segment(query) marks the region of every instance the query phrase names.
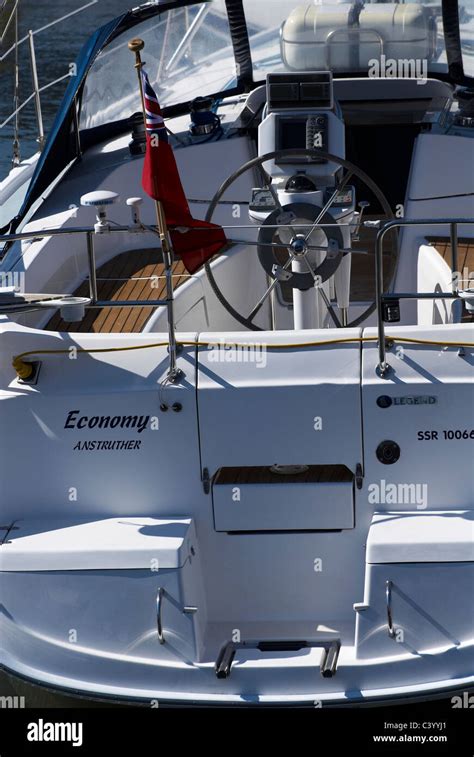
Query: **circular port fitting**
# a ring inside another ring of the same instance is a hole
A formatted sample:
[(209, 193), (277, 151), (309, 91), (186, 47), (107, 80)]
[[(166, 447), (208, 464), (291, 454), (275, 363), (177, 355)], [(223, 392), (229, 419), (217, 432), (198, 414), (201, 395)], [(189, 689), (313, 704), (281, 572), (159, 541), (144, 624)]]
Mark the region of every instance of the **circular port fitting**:
[(86, 306), (90, 304), (91, 300), (89, 298), (70, 296), (64, 296), (60, 302), (60, 314), (63, 321), (68, 322), (80, 322), (85, 318)]
[(391, 397), (387, 395), (382, 395), (377, 398), (377, 403), (378, 407), (382, 408), (386, 408), (390, 407), (393, 403), (393, 401)]
[(395, 442), (390, 440), (385, 440), (379, 444), (377, 448), (376, 453), (378, 459), (382, 464), (389, 465), (396, 463), (399, 460), (401, 452), (399, 445)]

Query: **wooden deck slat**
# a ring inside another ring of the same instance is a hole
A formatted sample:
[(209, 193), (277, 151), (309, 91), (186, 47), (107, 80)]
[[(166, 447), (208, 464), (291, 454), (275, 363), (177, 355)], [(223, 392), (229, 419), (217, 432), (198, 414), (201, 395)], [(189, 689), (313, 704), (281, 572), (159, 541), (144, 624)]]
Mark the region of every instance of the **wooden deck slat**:
[[(106, 279), (111, 279), (115, 277), (119, 278), (126, 269), (126, 262), (125, 258), (117, 264), (115, 257), (107, 264), (99, 269), (97, 273), (99, 277)], [(104, 312), (96, 309), (90, 309), (87, 314), (85, 319), (81, 325), (85, 330), (101, 332), (101, 323), (103, 320)], [(98, 293), (101, 299), (110, 299), (113, 295), (114, 281), (97, 281)]]
[[(154, 276), (159, 275), (161, 276), (159, 287), (153, 288), (150, 281), (141, 282), (144, 286), (141, 292), (138, 296), (138, 299), (151, 300), (161, 299), (166, 297), (166, 280), (164, 277), (164, 268), (161, 274), (157, 274), (155, 268), (151, 267), (144, 269), (144, 275)], [(143, 325), (150, 316), (154, 308), (143, 308), (141, 311), (135, 308), (129, 310), (128, 317), (123, 325), (122, 331), (131, 332), (140, 331), (142, 327), (138, 323), (139, 319), (143, 319)], [(173, 267), (173, 286), (175, 290), (185, 281), (190, 278), (181, 262), (176, 262)]]
[[(112, 279), (121, 277), (127, 266), (127, 261), (125, 256), (119, 260), (115, 257), (103, 266), (101, 266), (97, 272), (97, 276), (106, 279)], [(103, 317), (103, 311), (95, 309), (89, 309), (83, 322), (79, 324), (80, 330), (101, 332), (101, 321)], [(114, 293), (113, 289), (116, 282), (113, 281), (98, 281), (98, 293), (101, 298), (106, 299), (111, 299)], [(74, 330), (74, 324), (68, 324), (68, 330)], [(84, 288), (84, 296), (87, 296), (88, 290), (88, 283), (86, 281), (87, 293)]]
[[(99, 299), (116, 301), (143, 300), (143, 307), (99, 308), (89, 308), (82, 322), (76, 323), (67, 323), (62, 320), (59, 311), (54, 314), (46, 326), (46, 330), (103, 333), (140, 333), (155, 308), (146, 305), (147, 301), (165, 298), (166, 284), (164, 277), (164, 268), (159, 251), (151, 249), (144, 250), (134, 250), (117, 255), (97, 270), (97, 289)], [(175, 289), (188, 278), (185, 267), (180, 260), (173, 264), (174, 284)], [(77, 296), (89, 296), (89, 284), (86, 279), (73, 293)], [(142, 277), (163, 276), (158, 287), (153, 289), (150, 281)]]
[[(126, 279), (126, 281), (116, 281), (104, 282), (107, 288), (104, 297), (98, 288), (100, 299), (125, 300), (135, 299), (132, 295), (136, 282), (132, 280), (132, 277), (142, 275), (142, 273), (145, 261), (149, 260), (150, 251), (141, 251), (131, 251), (128, 255), (121, 272), (115, 275), (117, 279)], [(113, 308), (103, 308), (96, 321), (97, 329), (102, 332), (109, 333), (114, 331), (113, 327), (116, 320), (119, 315), (119, 309)], [(151, 254), (156, 258), (157, 254), (154, 250)]]
[(308, 471), (289, 475), (273, 472), (270, 467), (261, 466), (238, 468), (234, 467), (220, 468), (214, 480), (214, 485), (225, 485), (234, 484), (238, 485), (251, 484), (272, 484), (338, 482), (349, 482), (353, 480), (353, 474), (345, 465), (308, 465)]
[[(51, 318), (46, 326), (46, 330), (103, 333), (140, 333), (155, 309), (145, 303), (150, 300), (165, 299), (166, 285), (160, 251), (152, 249), (138, 249), (119, 254), (97, 269), (97, 286), (99, 300), (143, 300), (143, 307), (103, 308), (89, 308), (82, 322), (76, 323), (68, 323), (63, 321), (58, 310)], [(354, 255), (351, 295), (354, 300), (370, 300), (374, 298), (375, 285), (374, 256), (372, 252), (375, 231), (361, 229), (361, 241), (354, 246), (367, 247), (372, 251), (368, 256)], [(173, 267), (173, 279), (175, 290), (189, 277), (181, 261), (177, 261)], [(77, 296), (89, 297), (89, 283), (86, 279), (73, 293)], [(392, 275), (389, 254), (384, 257), (384, 275), (386, 286)], [(149, 279), (154, 276), (163, 277), (157, 287), (153, 288)], [(388, 251), (391, 243), (389, 236), (386, 242)]]
[[(350, 292), (351, 300), (356, 302), (371, 301), (375, 299), (375, 243), (378, 229), (362, 226), (359, 233), (360, 241), (352, 243), (353, 250), (369, 250), (369, 255), (352, 254), (351, 288)], [(384, 291), (388, 289), (393, 276), (395, 256), (397, 245), (397, 233), (389, 232), (384, 236), (383, 251), (383, 265)], [(387, 220), (386, 216), (364, 215), (364, 221), (373, 220), (380, 220), (382, 223)]]
[[(143, 280), (137, 280), (132, 288), (130, 292), (130, 299), (144, 300), (151, 299), (151, 293), (154, 295), (153, 299), (161, 299), (164, 294), (166, 289), (165, 285), (158, 288), (153, 289), (151, 285), (151, 281)], [(117, 313), (114, 329), (121, 332), (134, 332), (137, 323), (140, 319), (141, 313), (137, 308), (130, 308), (127, 313), (124, 309)], [(153, 265), (146, 265), (142, 270), (142, 277), (153, 276), (155, 268)]]
[[(146, 255), (146, 251), (140, 251), (137, 255), (136, 260), (131, 259), (120, 277), (128, 279), (126, 282), (117, 282), (120, 286), (116, 293), (110, 299), (133, 300), (140, 300), (142, 291), (149, 282), (145, 282), (139, 278), (147, 275), (151, 275), (155, 268), (156, 264), (148, 265), (149, 256)], [(138, 308), (114, 308), (108, 309), (104, 308), (104, 312), (102, 316), (104, 319), (104, 331), (109, 333), (127, 331), (120, 326), (128, 319), (130, 313), (135, 312)], [(138, 266), (139, 274), (134, 271)], [(134, 277), (139, 280), (131, 278)]]
[[(463, 274), (463, 270), (467, 268), (469, 272), (474, 271), (474, 238), (460, 238), (458, 241), (458, 265), (459, 273)], [(428, 237), (427, 240), (437, 251), (445, 261), (450, 268), (452, 264), (452, 255), (450, 238), (442, 237)]]
[[(458, 238), (458, 254), (457, 265), (460, 276), (459, 287), (461, 289), (473, 285), (465, 280), (472, 275), (474, 271), (474, 238)], [(450, 268), (452, 269), (452, 256), (451, 241), (449, 237), (427, 237), (427, 241), (432, 245)], [(464, 308), (464, 314), (462, 319), (465, 323), (474, 321), (474, 315)], [(464, 275), (467, 271), (467, 277)]]

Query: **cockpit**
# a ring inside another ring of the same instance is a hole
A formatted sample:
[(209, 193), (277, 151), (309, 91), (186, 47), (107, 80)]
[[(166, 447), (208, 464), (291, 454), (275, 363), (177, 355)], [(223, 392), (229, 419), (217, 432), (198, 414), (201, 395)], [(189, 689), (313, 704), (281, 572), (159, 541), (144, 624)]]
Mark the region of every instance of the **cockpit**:
[[(332, 0), (274, 0), (270, 3), (251, 0), (208, 0), (204, 2), (163, 3), (160, 16), (147, 18), (134, 26), (134, 34), (144, 40), (147, 52), (146, 60), (151, 82), (164, 108), (192, 101), (197, 93), (208, 95), (230, 93), (242, 83), (263, 83), (268, 73), (330, 71), (337, 77), (380, 76), (426, 78), (431, 75), (447, 76), (449, 72), (448, 56), (444, 37), (441, 4), (429, 2), (340, 2)], [(138, 109), (134, 77), (130, 72), (127, 46), (127, 32), (120, 34), (118, 30), (94, 59), (88, 73), (81, 99), (81, 128), (88, 128), (129, 116)], [(472, 19), (466, 3), (461, 5), (460, 30), (465, 75), (471, 74), (470, 42)], [(399, 60), (403, 62), (398, 70), (394, 68)]]
[[(183, 1), (141, 5), (100, 30), (86, 47), (18, 219), (25, 224), (42, 197), (42, 212), (59, 218), (66, 198), (73, 212), (60, 221), (86, 226), (91, 219), (78, 202), (88, 189), (114, 190), (132, 206), (132, 225), (155, 223), (153, 204), (146, 199), (139, 216), (134, 196), (139, 190), (145, 145), (140, 94), (128, 44), (132, 36), (144, 41), (143, 62), (158, 97), (193, 216), (223, 225), (229, 242), (224, 255), (192, 278), (176, 268), (179, 290), (176, 326), (182, 329), (311, 329), (373, 325), (376, 314), (374, 240), (381, 223), (405, 216), (415, 158), (419, 176), (429, 175), (429, 161), (416, 146), (421, 135), (450, 134), (471, 137), (474, 133), (474, 98), (470, 83), (472, 60), (471, 32), (473, 15), (464, 3), (453, 18), (447, 3), (417, 2), (348, 2), (272, 0), (271, 4), (246, 0)], [(400, 250), (399, 235), (395, 229), (386, 236), (380, 285), (388, 286), (396, 272)], [(56, 278), (36, 284), (37, 291), (65, 291), (65, 272), (84, 268), (84, 256), (73, 251)], [(166, 311), (158, 308), (142, 320), (122, 319), (151, 331), (165, 331)], [(98, 239), (96, 252), (99, 274), (111, 274), (111, 251)], [(129, 223), (129, 208), (123, 203), (109, 212), (116, 224)], [(390, 323), (409, 318), (396, 302), (385, 310)], [(66, 326), (57, 316), (46, 326), (57, 331)], [(61, 195), (50, 190), (62, 170)], [(430, 188), (415, 189), (421, 199), (430, 198)], [(145, 266), (130, 271), (138, 279), (149, 269)], [(128, 253), (125, 245), (115, 249), (118, 258)], [(437, 273), (432, 285), (446, 288)], [(456, 173), (449, 195), (456, 196)]]
[[(358, 102), (355, 117), (363, 118), (363, 110), (380, 110), (379, 103), (387, 99), (384, 88), (393, 84), (390, 96), (393, 124), (398, 109), (404, 110), (404, 90), (397, 89), (394, 82), (416, 83), (419, 97), (411, 97), (410, 112), (415, 109), (425, 115), (433, 99), (443, 97), (443, 88), (433, 91), (432, 81), (445, 82), (469, 90), (473, 88), (474, 60), (473, 52), (474, 14), (471, 2), (442, 3), (423, 0), (406, 2), (317, 0), (275, 0), (260, 2), (253, 0), (163, 0), (146, 3), (118, 17), (97, 31), (84, 47), (73, 69), (73, 75), (20, 216), (47, 186), (56, 169), (61, 169), (98, 141), (129, 130), (132, 117), (140, 112), (140, 99), (127, 45), (131, 35), (143, 39), (146, 51), (145, 62), (150, 82), (158, 96), (165, 118), (189, 113), (197, 97), (212, 98), (214, 111), (231, 98), (248, 99), (250, 108), (263, 106), (253, 91), (265, 85), (268, 75), (329, 71), (334, 78), (336, 101)], [(361, 79), (371, 82), (370, 93), (361, 90)], [(255, 113), (254, 126), (261, 113)]]

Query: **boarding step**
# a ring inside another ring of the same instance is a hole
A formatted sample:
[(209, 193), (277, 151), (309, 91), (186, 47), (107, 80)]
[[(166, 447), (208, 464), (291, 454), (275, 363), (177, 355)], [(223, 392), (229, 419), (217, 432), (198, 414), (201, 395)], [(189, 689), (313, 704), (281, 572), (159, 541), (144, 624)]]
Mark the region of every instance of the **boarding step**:
[[(17, 622), (27, 628), (33, 624), (36, 632), (56, 641), (63, 641), (65, 616), (73, 628), (80, 629), (81, 644), (99, 654), (103, 653), (153, 658), (158, 654), (163, 659), (173, 660), (177, 655), (186, 660), (200, 660), (206, 625), (206, 606), (199, 548), (193, 518), (176, 516), (155, 518), (136, 516), (78, 520), (53, 518), (17, 520), (4, 538), (0, 535), (0, 602)], [(42, 596), (43, 610), (40, 615), (31, 613), (38, 596)]]
[(473, 510), (444, 510), (432, 511), (383, 511), (374, 513), (367, 538), (364, 602), (353, 605), (357, 615), (356, 630), (357, 658), (362, 659), (403, 657), (408, 652), (420, 655), (431, 655), (434, 649), (460, 648), (472, 642), (473, 617), (460, 597), (471, 597), (474, 577)]
[(223, 645), (216, 660), (215, 671), (217, 678), (225, 679), (230, 676), (235, 656), (239, 649), (247, 649), (258, 650), (263, 653), (268, 652), (296, 652), (303, 649), (316, 648), (323, 648), (324, 652), (321, 659), (320, 668), (321, 675), (326, 679), (335, 676), (341, 645), (340, 639), (326, 640), (316, 640), (268, 640), (264, 641), (250, 640), (243, 640), (239, 642), (229, 641)]

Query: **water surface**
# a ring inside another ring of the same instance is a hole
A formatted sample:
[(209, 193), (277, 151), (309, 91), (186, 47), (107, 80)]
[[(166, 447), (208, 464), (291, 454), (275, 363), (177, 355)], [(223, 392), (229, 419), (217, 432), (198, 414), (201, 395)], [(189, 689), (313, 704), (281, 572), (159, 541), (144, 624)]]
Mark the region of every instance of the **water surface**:
[[(94, 30), (126, 10), (139, 4), (134, 0), (32, 0), (19, 0), (19, 38), (25, 37), (29, 29), (35, 31), (71, 12), (87, 6), (83, 11), (50, 28), (34, 35), (39, 82), (41, 87), (67, 73), (82, 45)], [(6, 60), (0, 63), (0, 124), (4, 121), (14, 109), (14, 54), (10, 54)], [(21, 111), (19, 125), (21, 158), (27, 158), (37, 150), (37, 129), (34, 105), (32, 101)], [(42, 95), (42, 109), (45, 133), (50, 129), (67, 84), (68, 79), (46, 90)], [(0, 182), (11, 168), (14, 129), (12, 121), (0, 131)], [(20, 76), (20, 102), (24, 101), (32, 91), (31, 73), (28, 42), (21, 44), (19, 54)], [(3, 9), (0, 13), (0, 29), (3, 29), (14, 0), (0, 0)], [(1, 55), (5, 53), (14, 41), (13, 27), (9, 32), (1, 47)]]

